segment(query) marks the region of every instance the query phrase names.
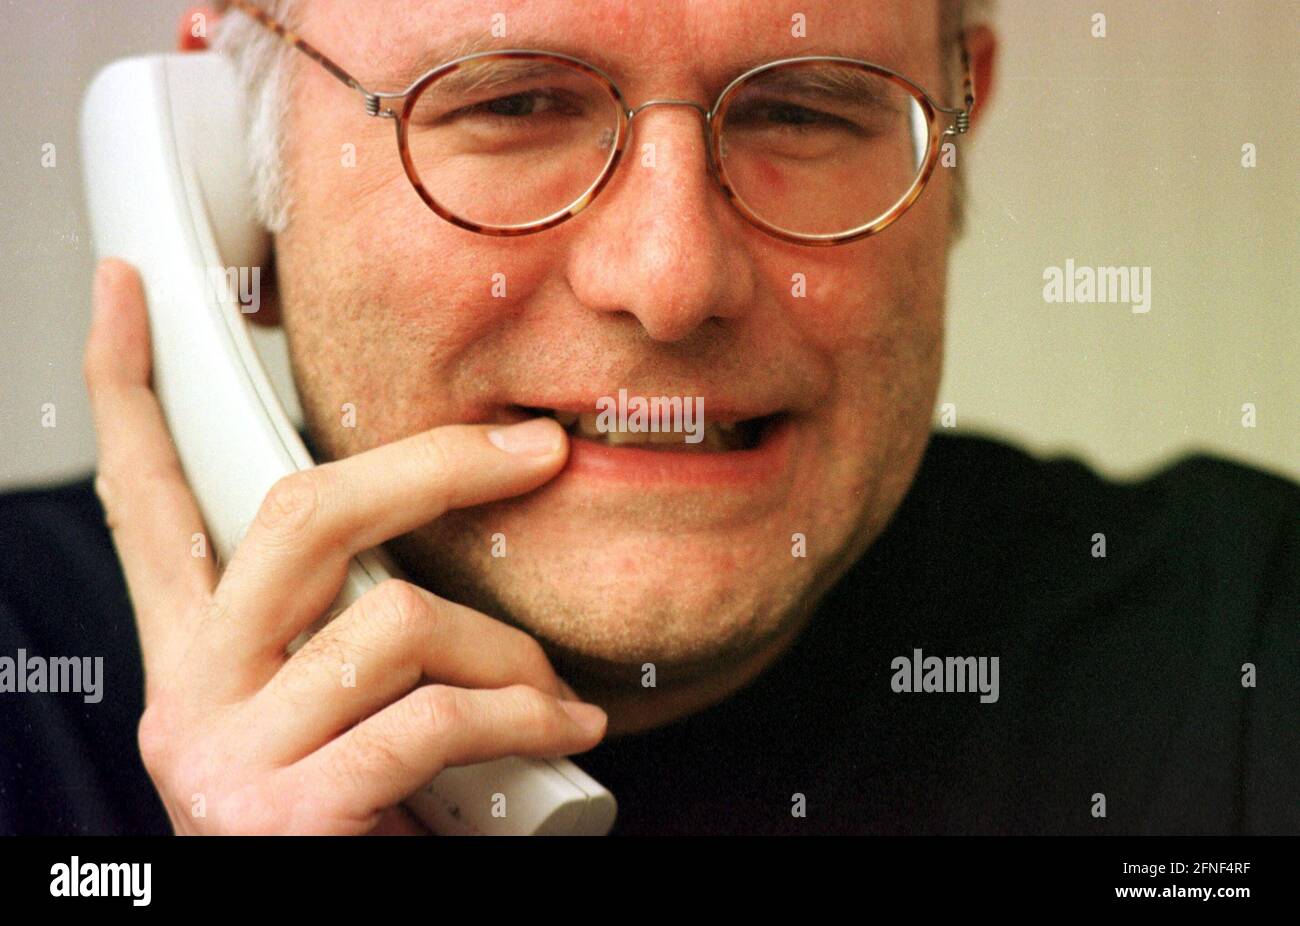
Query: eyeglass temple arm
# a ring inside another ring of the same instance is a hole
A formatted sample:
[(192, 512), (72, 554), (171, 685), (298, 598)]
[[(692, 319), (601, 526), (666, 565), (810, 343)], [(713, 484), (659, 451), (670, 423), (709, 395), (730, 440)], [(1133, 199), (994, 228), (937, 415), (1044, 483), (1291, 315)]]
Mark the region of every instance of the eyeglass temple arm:
[(964, 106), (960, 108), (938, 107), (939, 111), (956, 116), (954, 124), (944, 131), (944, 135), (958, 135), (968, 133), (970, 125), (970, 119), (976, 100), (966, 31), (962, 29), (957, 36), (960, 50), (963, 74)]
[(318, 63), (331, 75), (350, 88), (360, 93), (364, 98), (367, 111), (372, 116), (379, 115), (380, 95), (372, 92), (341, 67), (309, 43), (257, 6), (245, 0), (227, 0), (230, 6), (236, 8), (273, 32), (284, 41)]

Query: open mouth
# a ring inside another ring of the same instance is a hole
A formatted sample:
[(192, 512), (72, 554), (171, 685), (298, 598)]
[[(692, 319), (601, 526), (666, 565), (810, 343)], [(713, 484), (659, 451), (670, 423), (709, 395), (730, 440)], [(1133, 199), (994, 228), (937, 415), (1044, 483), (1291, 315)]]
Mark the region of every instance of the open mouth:
[(543, 416), (552, 418), (562, 425), (572, 439), (583, 440), (614, 447), (669, 452), (716, 453), (757, 449), (783, 417), (784, 413), (727, 421), (696, 422), (689, 430), (633, 431), (601, 430), (599, 423), (600, 415), (591, 411), (582, 413), (545, 408), (519, 406), (520, 411), (529, 416)]

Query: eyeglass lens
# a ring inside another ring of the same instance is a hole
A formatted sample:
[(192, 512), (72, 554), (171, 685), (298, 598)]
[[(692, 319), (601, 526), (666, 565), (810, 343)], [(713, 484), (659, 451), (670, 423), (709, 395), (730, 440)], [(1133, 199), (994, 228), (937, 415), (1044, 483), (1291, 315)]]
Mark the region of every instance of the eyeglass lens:
[[(919, 180), (930, 144), (929, 121), (918, 97), (887, 75), (852, 63), (792, 62), (759, 71), (731, 89), (716, 112), (718, 169), (742, 206), (761, 222), (793, 235), (840, 235), (869, 225), (893, 210)], [(620, 103), (602, 78), (563, 61), (541, 58), (486, 57), (465, 62), (430, 81), (415, 97), (405, 130), (408, 155), (424, 189), (445, 211), (476, 225), (499, 228), (536, 224), (571, 209), (593, 190), (610, 167), (623, 121)]]

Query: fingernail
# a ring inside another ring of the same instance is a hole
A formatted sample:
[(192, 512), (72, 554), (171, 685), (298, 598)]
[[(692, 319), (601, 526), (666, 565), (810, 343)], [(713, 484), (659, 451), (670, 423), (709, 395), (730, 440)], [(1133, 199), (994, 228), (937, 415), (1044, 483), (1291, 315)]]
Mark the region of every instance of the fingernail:
[(489, 432), (488, 439), (498, 448), (508, 453), (522, 455), (542, 456), (551, 455), (560, 449), (562, 439), (560, 427), (553, 421), (546, 418), (536, 418)]
[(586, 702), (561, 700), (560, 705), (573, 720), (587, 732), (594, 733), (601, 731), (606, 723), (606, 714), (602, 709), (595, 705)]

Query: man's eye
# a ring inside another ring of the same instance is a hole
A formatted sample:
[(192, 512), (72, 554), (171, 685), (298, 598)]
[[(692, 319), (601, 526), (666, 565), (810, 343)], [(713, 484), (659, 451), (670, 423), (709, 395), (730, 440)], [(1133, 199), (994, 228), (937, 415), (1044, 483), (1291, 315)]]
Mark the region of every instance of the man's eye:
[(535, 111), (538, 101), (536, 95), (520, 93), (505, 97), (499, 98), (480, 104), (485, 111), (494, 115), (514, 117), (530, 115)]
[(767, 108), (767, 117), (768, 121), (780, 124), (793, 125), (806, 125), (829, 121), (832, 118), (808, 108), (791, 104), (773, 104)]
[(451, 118), (482, 116), (513, 120), (546, 115), (575, 115), (579, 113), (571, 103), (564, 100), (558, 95), (542, 91), (525, 91), (484, 101), (460, 108), (451, 114)]
[(804, 106), (797, 103), (781, 101), (769, 101), (733, 108), (728, 114), (726, 122), (735, 129), (756, 130), (778, 130), (807, 131), (819, 129), (845, 131), (854, 131), (859, 128), (852, 122), (834, 114)]

